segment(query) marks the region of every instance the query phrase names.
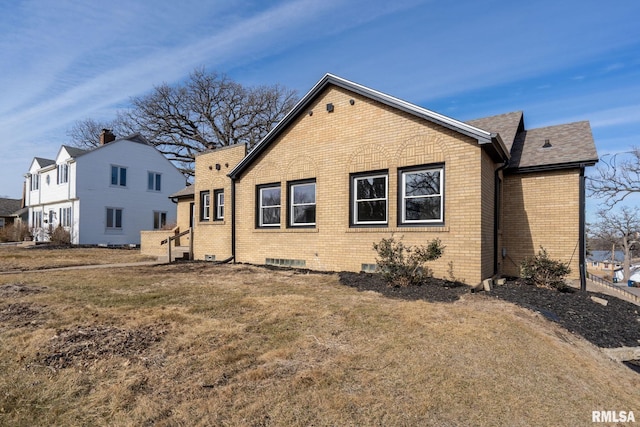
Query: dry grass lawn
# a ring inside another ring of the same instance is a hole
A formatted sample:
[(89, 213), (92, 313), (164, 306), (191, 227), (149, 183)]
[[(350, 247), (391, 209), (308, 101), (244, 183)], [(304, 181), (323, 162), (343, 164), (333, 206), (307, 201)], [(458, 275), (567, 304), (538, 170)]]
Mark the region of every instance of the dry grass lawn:
[(139, 249), (99, 248), (100, 247), (89, 248), (53, 249), (46, 249), (40, 246), (36, 247), (32, 246), (24, 247), (9, 246), (1, 245), (0, 250), (0, 272), (35, 270), (56, 267), (64, 267), (97, 264), (126, 263), (155, 260), (155, 257), (141, 255)]
[(406, 425), (574, 426), (591, 424), (592, 410), (634, 411), (640, 418), (640, 376), (603, 355), (602, 351), (533, 313), (510, 304), (470, 294), (454, 304), (398, 301), (370, 292), (361, 293), (339, 284), (336, 275), (273, 271), (252, 266), (196, 264), (28, 273), (0, 275), (0, 426), (69, 425), (309, 426)]

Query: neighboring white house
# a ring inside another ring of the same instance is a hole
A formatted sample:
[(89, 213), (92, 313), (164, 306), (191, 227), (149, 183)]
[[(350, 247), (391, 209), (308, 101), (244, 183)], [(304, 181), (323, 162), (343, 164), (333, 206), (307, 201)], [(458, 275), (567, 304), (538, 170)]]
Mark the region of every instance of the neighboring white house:
[(25, 204), (29, 211), (29, 225), (36, 241), (48, 241), (50, 231), (60, 225), (70, 232), (72, 244), (104, 244), (109, 245), (140, 244), (140, 230), (159, 229), (176, 221), (176, 208), (168, 196), (184, 187), (186, 181), (184, 175), (152, 145), (138, 134), (117, 140), (109, 130), (101, 134), (101, 145), (93, 149), (85, 150), (62, 145), (54, 160), (34, 158), (26, 176)]

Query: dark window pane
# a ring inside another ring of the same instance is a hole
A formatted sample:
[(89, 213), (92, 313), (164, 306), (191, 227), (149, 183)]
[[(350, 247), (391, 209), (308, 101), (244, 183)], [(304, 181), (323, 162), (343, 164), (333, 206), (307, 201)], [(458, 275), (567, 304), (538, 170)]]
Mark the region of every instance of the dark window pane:
[(386, 177), (377, 177), (375, 178), (365, 178), (356, 180), (357, 185), (356, 196), (358, 200), (367, 199), (386, 198)]
[(299, 185), (293, 186), (293, 204), (315, 203), (315, 184), (311, 183), (309, 184)]
[(271, 224), (280, 224), (280, 208), (278, 207), (276, 208), (262, 208), (262, 225)]
[(118, 168), (114, 166), (112, 166), (111, 169), (111, 184), (113, 185), (117, 185), (118, 183)]
[(261, 194), (262, 198), (262, 207), (271, 206), (280, 206), (280, 188), (267, 188), (262, 190)]
[(155, 177), (155, 190), (157, 191), (161, 191), (161, 176), (160, 174), (156, 174)]
[(316, 211), (316, 205), (307, 205), (305, 206), (298, 206), (293, 208), (294, 216), (294, 224), (310, 224), (315, 223)]
[(440, 193), (440, 171), (422, 171), (424, 172), (410, 173), (405, 174), (405, 196), (409, 196), (432, 195)]
[(108, 228), (112, 228), (113, 226), (113, 209), (107, 209), (106, 225)]
[(407, 199), (405, 206), (405, 220), (409, 221), (430, 220), (436, 220), (441, 219), (441, 196), (430, 197)]
[(379, 200), (381, 201), (359, 202), (357, 204), (357, 222), (382, 222), (386, 221), (386, 200)]
[(152, 173), (148, 173), (148, 190), (153, 190), (154, 188), (154, 174)]
[(122, 186), (126, 186), (126, 172), (127, 172), (126, 168), (120, 168), (120, 181), (119, 185)]
[(115, 227), (117, 228), (121, 228), (122, 226), (122, 210), (120, 209), (116, 209), (115, 212)]

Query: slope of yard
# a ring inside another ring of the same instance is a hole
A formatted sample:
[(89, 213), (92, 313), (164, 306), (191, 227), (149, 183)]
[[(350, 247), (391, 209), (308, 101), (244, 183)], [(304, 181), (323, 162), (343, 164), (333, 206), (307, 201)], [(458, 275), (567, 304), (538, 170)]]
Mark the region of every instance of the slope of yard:
[(600, 349), (540, 315), (510, 303), (480, 295), (464, 294), (454, 302), (407, 301), (341, 285), (337, 275), (268, 270), (252, 266), (191, 263), (181, 265), (0, 275), (0, 425), (493, 425), (587, 425), (594, 410), (631, 410), (640, 416), (640, 376), (603, 355)]

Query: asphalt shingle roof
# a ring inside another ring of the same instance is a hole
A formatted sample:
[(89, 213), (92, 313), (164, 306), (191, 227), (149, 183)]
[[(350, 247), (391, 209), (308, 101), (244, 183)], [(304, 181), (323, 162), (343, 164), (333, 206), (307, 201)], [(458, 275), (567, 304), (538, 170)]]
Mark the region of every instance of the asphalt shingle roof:
[(11, 216), (21, 209), (22, 201), (19, 199), (0, 198), (0, 216), (4, 217)]

